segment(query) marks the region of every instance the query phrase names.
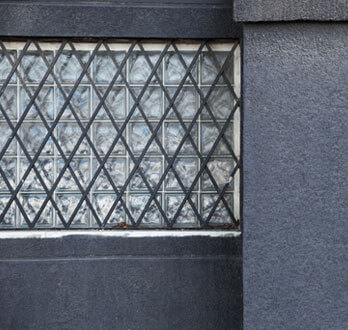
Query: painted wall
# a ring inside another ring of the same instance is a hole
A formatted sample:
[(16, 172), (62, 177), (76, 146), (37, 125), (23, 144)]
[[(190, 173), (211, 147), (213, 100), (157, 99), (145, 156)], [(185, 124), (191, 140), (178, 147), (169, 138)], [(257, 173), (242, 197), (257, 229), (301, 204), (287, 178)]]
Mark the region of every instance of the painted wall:
[(79, 329), (124, 330), (207, 329), (241, 329), (242, 313), (241, 237), (113, 237), (83, 234), (79, 235), (45, 238), (16, 238), (8, 239), (0, 238), (0, 329)]
[(336, 330), (347, 329), (348, 285), (347, 281), (348, 181), (348, 25), (344, 23), (287, 23), (261, 24), (244, 24), (243, 88), (244, 110), (243, 144), (244, 158), (243, 251), (244, 325), (245, 330), (272, 329), (329, 329)]
[(4, 36), (61, 37), (102, 37), (125, 38), (241, 38), (241, 25), (233, 23), (232, 19), (233, 13), (233, 0), (227, 0), (141, 0), (123, 1), (119, 0), (103, 1), (86, 0), (82, 1), (66, 0), (33, 0), (29, 1), (12, 1), (0, 2), (0, 35)]

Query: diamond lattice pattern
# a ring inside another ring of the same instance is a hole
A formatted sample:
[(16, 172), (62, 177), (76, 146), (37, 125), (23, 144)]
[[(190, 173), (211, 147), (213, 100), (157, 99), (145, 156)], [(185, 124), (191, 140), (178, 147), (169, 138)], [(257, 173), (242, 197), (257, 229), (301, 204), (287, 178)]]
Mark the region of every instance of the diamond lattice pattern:
[(240, 120), (239, 46), (237, 42), (220, 43), (209, 41), (182, 43), (172, 40), (151, 43), (145, 40), (79, 42), (64, 40), (55, 43), (42, 40), (28, 40), (24, 42), (0, 42), (0, 228), (73, 228), (86, 227), (115, 228), (142, 227), (163, 228), (181, 227), (190, 228), (237, 228), (239, 224)]

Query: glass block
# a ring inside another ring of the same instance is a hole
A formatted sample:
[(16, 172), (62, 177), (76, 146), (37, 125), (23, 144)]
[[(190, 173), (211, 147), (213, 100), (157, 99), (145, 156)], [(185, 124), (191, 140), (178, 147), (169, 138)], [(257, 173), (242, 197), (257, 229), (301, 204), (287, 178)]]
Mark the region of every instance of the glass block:
[[(176, 172), (180, 178), (185, 188), (189, 189), (198, 173), (198, 158), (177, 158), (174, 163), (174, 167)], [(172, 168), (168, 173), (166, 180), (166, 189), (171, 190), (182, 190), (172, 170)]]
[[(231, 223), (232, 221), (230, 214), (221, 200), (220, 201), (214, 213), (209, 222), (210, 224), (214, 223), (219, 224)], [(218, 194), (201, 194), (201, 203), (203, 220), (207, 219), (218, 198)], [(233, 212), (232, 194), (224, 194), (224, 197), (229, 206), (230, 210)]]
[[(201, 56), (201, 74), (202, 84), (212, 84), (216, 78), (223, 65), (226, 60), (229, 53), (227, 52), (216, 52), (214, 53), (216, 60), (214, 58), (210, 53), (204, 52)], [(230, 64), (226, 67), (225, 72), (226, 76), (231, 84), (233, 83), (233, 57), (230, 57)], [(219, 84), (226, 84), (226, 83), (222, 76), (221, 76), (218, 81)]]
[[(105, 100), (105, 103), (112, 117), (117, 120), (126, 118), (126, 89), (123, 87), (113, 87), (108, 94)], [(111, 120), (105, 108), (104, 103), (101, 108), (98, 110), (97, 119), (104, 119)], [(93, 112), (95, 111), (101, 101), (101, 99), (94, 92), (94, 107)], [(98, 91), (103, 99), (105, 92), (106, 94), (107, 87), (98, 87)]]
[[(70, 163), (70, 169), (67, 167), (64, 172), (64, 173), (59, 182), (57, 188), (59, 190), (79, 190), (76, 180), (71, 173), (71, 169), (72, 169), (82, 187), (85, 188), (89, 182), (90, 176), (90, 158), (79, 158), (75, 157)], [(59, 158), (57, 161), (57, 173), (56, 177), (58, 178), (65, 165), (65, 162), (63, 158)]]
[[(81, 129), (77, 124), (68, 122), (70, 123), (64, 123), (58, 124), (58, 141), (62, 149), (65, 154), (72, 152), (78, 141), (83, 133)], [(88, 143), (85, 136), (78, 148), (76, 154), (89, 154), (89, 148)]]
[[(129, 199), (129, 209), (135, 221), (137, 221), (146, 205), (150, 197), (150, 194), (130, 194)], [(142, 220), (141, 223), (142, 226), (159, 226), (161, 223), (161, 215), (153, 199), (149, 207)], [(161, 202), (161, 198), (159, 194), (156, 197), (160, 204)]]
[[(15, 189), (16, 177), (17, 164), (17, 160), (14, 158), (4, 158), (0, 161), (0, 165), (2, 169), (6, 176), (6, 177), (10, 184), (13, 189)], [(8, 191), (9, 190), (2, 175), (0, 175), (0, 190), (4, 191)], [(0, 212), (1, 214), (1, 209)]]
[[(72, 119), (76, 117), (73, 114), (71, 108), (72, 104), (73, 109), (77, 115), (80, 120), (87, 120), (90, 116), (90, 88), (85, 86), (79, 86), (75, 91), (69, 103), (65, 109), (61, 118), (64, 119)], [(66, 100), (61, 90), (57, 88), (57, 114), (60, 113), (63, 107)], [(67, 98), (73, 88), (71, 87), (64, 87), (64, 91)]]
[[(175, 153), (185, 134), (185, 131), (181, 124), (182, 123), (165, 123), (165, 149), (168, 153), (173, 154)], [(182, 146), (180, 150), (180, 154), (195, 154), (195, 150), (191, 142), (187, 138)], [(194, 125), (190, 132), (190, 134), (197, 148), (198, 148), (197, 125)], [(190, 123), (185, 123), (186, 127), (188, 127)]]
[[(126, 178), (126, 158), (115, 158), (111, 157), (107, 159), (107, 160), (104, 166), (112, 180), (113, 183), (119, 188), (124, 185)], [(102, 169), (97, 178), (95, 182), (95, 190), (114, 190), (106, 174), (104, 169)], [(100, 166), (99, 160), (94, 159), (93, 164), (93, 175)]]
[[(38, 109), (46, 120), (53, 120), (54, 116), (54, 104), (53, 91), (53, 87), (42, 87), (39, 93), (35, 99), (35, 103), (31, 105), (30, 109), (25, 118), (26, 119), (30, 119), (35, 120), (40, 118), (38, 111)], [(31, 99), (24, 88), (21, 88), (20, 93), (20, 114), (22, 115), (26, 109), (29, 104)], [(28, 87), (32, 97), (37, 89), (37, 86), (33, 87), (32, 85)]]
[[(165, 84), (180, 84), (185, 75), (186, 71), (185, 67), (182, 63), (179, 57), (176, 53), (172, 52), (168, 52), (165, 58)], [(188, 69), (195, 55), (195, 52), (179, 52), (184, 61)], [(197, 60), (191, 71), (191, 73), (198, 84), (198, 75), (197, 64), (198, 60)], [(188, 76), (186, 79), (185, 83), (192, 84), (190, 77)]]
[[(153, 158), (145, 157), (141, 162), (139, 167), (140, 167), (149, 185), (153, 188), (156, 186), (160, 179), (162, 171), (162, 158)], [(137, 170), (132, 178), (131, 183), (131, 190), (138, 190), (147, 189), (147, 188), (138, 170)], [(134, 167), (133, 162), (130, 166), (130, 172)]]
[[(234, 105), (234, 99), (228, 87), (215, 87), (207, 100), (208, 105), (216, 120), (220, 120), (227, 119), (233, 109)], [(212, 120), (212, 118), (205, 106), (202, 111), (201, 118), (203, 119)], [(203, 91), (204, 95), (208, 94), (209, 88), (204, 88)]]
[[(34, 163), (40, 175), (48, 189), (50, 189), (52, 185), (53, 181), (53, 160), (48, 158), (40, 158)], [(24, 190), (45, 190), (40, 182), (40, 181), (34, 168), (31, 168), (30, 172), (24, 181), (22, 188)], [(23, 176), (28, 168), (29, 166), (29, 160), (22, 158), (20, 165), (20, 179), (22, 180)]]
[[(34, 154), (38, 152), (48, 132), (44, 125), (40, 123), (23, 123), (20, 128), (22, 140), (27, 150), (30, 154)], [(53, 154), (53, 147), (52, 142), (50, 137), (45, 144), (40, 154), (42, 155), (47, 154)], [(21, 150), (21, 153), (24, 154), (23, 150)]]
[[(34, 51), (32, 52), (28, 52), (24, 55), (22, 59), (21, 64), (22, 75), (25, 82), (34, 83), (40, 83), (43, 79), (45, 75), (48, 70), (48, 66), (45, 63), (43, 59), (38, 51)], [(53, 51), (45, 51), (43, 52), (49, 64), (51, 64), (53, 60)], [(53, 80), (50, 74), (47, 78), (45, 83), (52, 83)]]
[[(118, 71), (118, 67), (117, 67), (112, 59), (113, 58), (120, 68), (120, 66), (125, 56), (125, 52), (118, 52), (110, 51), (111, 58), (106, 51), (101, 51), (96, 54), (94, 65), (94, 75), (96, 83), (105, 84), (110, 84), (115, 75)], [(122, 82), (123, 80), (121, 74), (120, 72), (115, 82)], [(126, 65), (124, 65), (121, 71), (124, 77), (126, 73)]]
[[(12, 66), (7, 58), (7, 57), (4, 52), (1, 51), (0, 54), (0, 83), (5, 83), (12, 69)], [(8, 51), (8, 54), (9, 56), (12, 60), (14, 63), (16, 60), (16, 51)], [(16, 81), (16, 73), (14, 73), (11, 78), (9, 82), (11, 83), (15, 83)]]
[[(96, 123), (94, 126), (94, 143), (97, 149), (100, 154), (104, 155), (108, 153), (118, 134), (117, 130), (114, 127), (112, 123)], [(123, 143), (120, 137), (116, 144), (113, 148), (111, 154), (125, 154), (125, 148)], [(123, 136), (125, 136), (125, 131), (123, 131)]]
[[(12, 227), (15, 226), (16, 220), (16, 210), (15, 203), (14, 200), (0, 223), (0, 228), (8, 227)], [(10, 195), (2, 195), (1, 193), (0, 198), (0, 216), (3, 211), (7, 205), (11, 197)]]
[[(214, 123), (201, 123), (201, 134), (202, 138), (201, 140), (202, 146), (202, 150), (203, 154), (208, 154), (211, 150), (217, 139), (220, 132)], [(234, 150), (233, 149), (233, 128), (232, 124), (233, 123), (229, 124), (224, 133), (225, 139), (221, 136), (217, 145), (214, 150), (213, 155), (218, 154), (227, 154), (231, 155), (230, 149)], [(221, 130), (223, 127), (224, 123), (219, 123)], [(231, 148), (228, 148), (227, 142)]]
[[(188, 201), (186, 201), (179, 214), (176, 220), (175, 224), (181, 226), (187, 226), (194, 227), (198, 225), (196, 215), (192, 207)], [(185, 195), (183, 194), (166, 194), (166, 213), (169, 219), (173, 221), (175, 215), (184, 199)], [(192, 201), (196, 207), (198, 211), (197, 200), (197, 194), (193, 194), (190, 196)]]
[[(84, 68), (80, 64), (76, 56), (73, 51), (63, 51), (58, 60), (55, 67), (56, 69), (56, 74), (58, 78), (61, 83), (70, 83), (74, 84), (80, 76)], [(80, 58), (83, 64), (87, 63), (89, 59), (89, 51), (77, 51), (78, 55)], [(89, 81), (85, 73), (82, 79), (83, 84)], [(88, 68), (88, 72), (90, 72), (90, 68)]]
[[(130, 83), (138, 84), (142, 84), (146, 82), (150, 76), (152, 69), (148, 63), (145, 56), (140, 52), (135, 51), (131, 55), (129, 59), (129, 67)], [(160, 52), (146, 52), (149, 59), (152, 63), (154, 68), (160, 56)], [(157, 70), (158, 77), (162, 77), (162, 65), (160, 64)], [(157, 83), (157, 80), (154, 74), (150, 83)]]
[[(117, 197), (115, 194), (93, 194), (93, 205), (95, 210), (99, 217), (99, 219), (102, 223), (106, 218), (112, 206)], [(126, 217), (124, 209), (121, 204), (122, 203), (118, 202), (107, 222), (107, 227), (111, 227), (117, 224), (122, 222), (126, 222)], [(95, 225), (97, 225), (95, 218), (94, 220)]]
[[(162, 93), (161, 88), (157, 87), (148, 87), (143, 95), (140, 100), (139, 104), (146, 116), (150, 120), (159, 120), (162, 114), (162, 107), (163, 109), (162, 100)], [(143, 116), (137, 107), (133, 114), (131, 118), (134, 119), (139, 119), (144, 120)], [(133, 106), (135, 102), (133, 97), (129, 94), (129, 111), (131, 111)], [(136, 97), (142, 92), (142, 88), (132, 88), (133, 91)]]
[[(209, 170), (219, 188), (222, 189), (228, 182), (228, 189), (232, 188), (233, 186), (231, 174), (234, 168), (234, 163), (232, 158), (215, 158), (210, 160), (207, 164)], [(202, 178), (202, 189), (207, 190), (215, 190), (214, 186), (211, 180), (206, 171), (204, 171)]]
[[(13, 86), (7, 86), (3, 93), (0, 97), (0, 103), (3, 109), (10, 120), (14, 120), (17, 119), (17, 88)], [(4, 121), (5, 117), (2, 111), (0, 109), (0, 119)], [(0, 84), (0, 90), (2, 86)]]
[[(57, 205), (61, 212), (65, 221), (68, 222), (73, 214), (78, 204), (82, 197), (82, 194), (57, 194), (56, 198), (57, 200)], [(86, 227), (89, 222), (89, 213), (87, 205), (85, 201), (84, 201), (79, 208), (75, 216), (74, 217), (71, 225), (78, 227)], [(57, 214), (57, 222), (60, 224), (59, 216)]]
[[(26, 214), (31, 222), (34, 220), (37, 214), (40, 210), (46, 198), (46, 194), (21, 194), (21, 203), (23, 207)], [(52, 220), (53, 208), (49, 200), (43, 211), (40, 215), (36, 226), (52, 226)], [(20, 214), (21, 224), (23, 226), (28, 226), (22, 214)]]
[[(2, 152), (2, 151), (9, 139), (12, 133), (12, 131), (8, 125), (7, 123), (1, 122), (0, 123), (0, 133), (1, 131), (0, 138), (0, 152)], [(16, 138), (14, 138), (6, 150), (6, 154), (16, 155)]]
[[(144, 149), (152, 135), (149, 126), (145, 123), (130, 123), (130, 143), (132, 152), (137, 153), (142, 153)], [(153, 139), (148, 149), (147, 148), (147, 153), (152, 154), (156, 154), (160, 153), (159, 147), (155, 139)], [(161, 129), (159, 129), (157, 135), (160, 142), (161, 140)], [(153, 130), (157, 126), (157, 122), (152, 124)]]
[[(193, 118), (199, 108), (199, 95), (197, 91), (192, 87), (186, 87), (186, 86), (181, 89), (175, 100), (174, 105), (177, 111), (180, 115), (183, 120), (189, 120)], [(167, 117), (169, 119), (177, 119), (177, 116), (173, 109), (171, 109)], [(177, 90), (176, 88), (168, 88), (169, 94), (172, 98)], [(165, 108), (169, 107), (170, 102), (166, 97), (166, 103)]]

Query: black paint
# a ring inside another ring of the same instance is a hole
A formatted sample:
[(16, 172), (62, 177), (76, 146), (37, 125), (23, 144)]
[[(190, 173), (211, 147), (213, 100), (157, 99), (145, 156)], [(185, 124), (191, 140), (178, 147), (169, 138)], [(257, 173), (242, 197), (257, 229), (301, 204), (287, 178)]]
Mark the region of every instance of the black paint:
[(243, 240), (244, 326), (246, 330), (265, 329), (347, 329), (347, 268), (348, 179), (348, 48), (348, 29), (346, 24), (290, 24), (248, 24), (244, 27), (243, 70), (244, 126), (243, 131), (244, 171)]

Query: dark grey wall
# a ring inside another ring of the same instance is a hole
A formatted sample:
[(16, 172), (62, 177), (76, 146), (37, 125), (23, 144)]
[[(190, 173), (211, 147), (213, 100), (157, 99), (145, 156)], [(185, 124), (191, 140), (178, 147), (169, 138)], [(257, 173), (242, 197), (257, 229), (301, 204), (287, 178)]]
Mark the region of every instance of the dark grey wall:
[(29, 1), (8, 1), (0, 2), (0, 36), (58, 37), (100, 37), (125, 38), (239, 38), (241, 34), (241, 25), (232, 22), (233, 10), (233, 0), (195, 0), (191, 1), (181, 0), (168, 0), (162, 1), (158, 0), (126, 1), (117, 0), (111, 1), (97, 1), (87, 0), (83, 1), (67, 0), (34, 0)]
[(211, 238), (207, 237), (163, 238), (131, 238), (88, 236), (77, 235), (62, 238), (40, 239), (0, 239), (0, 329), (23, 330), (71, 329), (154, 330), (178, 329), (217, 330), (241, 329), (242, 313), (241, 238)]
[[(203, 237), (169, 238), (108, 238), (85, 236), (72, 236), (58, 239), (0, 239), (0, 330), (48, 329), (155, 330), (179, 329), (219, 330), (242, 329), (242, 277), (241, 238), (215, 238)], [(29, 1), (0, 1), (0, 37), (100, 37), (123, 38), (241, 38), (241, 26), (232, 22), (233, 4), (231, 0), (189, 0), (116, 1), (33, 0)]]
[(243, 246), (244, 309), (244, 326), (245, 330), (272, 329), (325, 329), (342, 330), (347, 328), (348, 287), (347, 283), (348, 161), (348, 24), (315, 24), (307, 23), (263, 24), (244, 25), (243, 72), (244, 123), (243, 134), (244, 165)]
[(236, 21), (244, 22), (271, 21), (297, 21), (301, 20), (320, 21), (343, 21), (348, 20), (348, 0), (264, 0), (234, 0), (235, 8), (234, 17)]

